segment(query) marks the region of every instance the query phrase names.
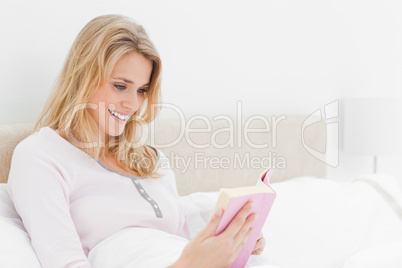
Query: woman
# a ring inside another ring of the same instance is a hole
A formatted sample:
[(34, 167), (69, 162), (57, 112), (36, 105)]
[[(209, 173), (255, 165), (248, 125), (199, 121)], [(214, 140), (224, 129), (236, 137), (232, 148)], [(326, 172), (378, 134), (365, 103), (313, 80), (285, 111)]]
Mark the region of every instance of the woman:
[[(142, 123), (150, 123), (156, 115), (153, 105), (160, 101), (161, 62), (159, 56), (143, 28), (125, 17), (117, 15), (107, 15), (95, 18), (81, 30), (70, 51), (55, 87), (36, 125), (36, 132), (18, 145), (14, 152), (9, 179), (9, 193), (31, 239), (32, 245), (43, 267), (90, 267), (87, 258), (89, 251), (97, 244), (111, 235), (126, 228), (135, 227), (154, 228), (188, 238), (188, 228), (183, 210), (179, 204), (174, 175), (170, 168), (162, 168), (163, 154), (158, 150), (138, 143), (137, 127)], [(190, 241), (173, 267), (226, 267), (235, 259), (245, 241), (252, 231), (250, 227), (256, 215), (247, 216), (253, 203), (247, 203), (225, 231), (217, 236), (213, 236), (221, 215), (214, 215), (201, 232)], [(264, 247), (264, 241), (262, 237), (256, 244), (254, 254), (260, 254)]]

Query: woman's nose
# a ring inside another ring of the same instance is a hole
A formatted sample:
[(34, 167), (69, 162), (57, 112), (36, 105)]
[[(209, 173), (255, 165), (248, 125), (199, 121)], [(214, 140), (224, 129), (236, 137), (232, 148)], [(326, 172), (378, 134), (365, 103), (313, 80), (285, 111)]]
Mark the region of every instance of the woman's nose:
[(141, 106), (141, 102), (139, 98), (138, 94), (136, 90), (134, 91), (135, 90), (131, 91), (129, 95), (128, 94), (124, 100), (123, 99), (122, 106), (125, 108), (129, 109), (133, 111), (137, 111), (140, 107)]

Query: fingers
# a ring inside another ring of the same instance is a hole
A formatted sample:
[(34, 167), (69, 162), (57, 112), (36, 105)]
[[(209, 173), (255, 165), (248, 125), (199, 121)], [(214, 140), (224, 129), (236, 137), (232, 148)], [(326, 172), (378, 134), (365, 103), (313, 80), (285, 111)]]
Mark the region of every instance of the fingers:
[(260, 255), (263, 251), (265, 247), (266, 241), (262, 236), (261, 238), (257, 240), (256, 244), (251, 254), (254, 255)]
[(236, 247), (236, 251), (235, 249), (236, 255), (236, 256), (239, 254), (242, 249), (244, 245), (252, 234), (254, 233), (254, 229), (249, 227), (248, 228), (247, 230), (244, 234), (241, 230), (233, 240), (233, 245), (237, 246)]
[(218, 226), (223, 213), (223, 209), (219, 209), (211, 218), (205, 227), (200, 231), (198, 235), (200, 236), (207, 237), (214, 236), (215, 234), (215, 232)]
[[(255, 219), (256, 215), (253, 216), (251, 215), (248, 217), (252, 208), (255, 204), (255, 201), (248, 201), (236, 215), (221, 235), (231, 239), (236, 238), (237, 241), (241, 241), (247, 233), (252, 223)], [(205, 227), (201, 230), (197, 236), (200, 237), (205, 238), (209, 237), (214, 236), (217, 228), (221, 219), (223, 213), (223, 209), (217, 211), (217, 213), (213, 215)]]
[(261, 231), (258, 238), (258, 240), (264, 237), (263, 236), (262, 232)]
[(235, 243), (244, 241), (245, 242), (251, 234), (253, 230), (252, 228), (251, 230), (251, 226), (253, 223), (258, 217), (258, 215), (254, 213), (249, 216), (248, 216), (243, 225), (235, 236), (234, 239)]
[(258, 250), (254, 250), (251, 254), (252, 255), (261, 255), (261, 254), (263, 251), (263, 249), (256, 249)]
[[(244, 227), (245, 221), (247, 222), (246, 218), (247, 218), (251, 211), (251, 210), (255, 204), (255, 201), (248, 201), (236, 215), (227, 227), (223, 233), (223, 234), (228, 236), (235, 237), (240, 230)], [(247, 230), (243, 230), (243, 234), (247, 233), (248, 228)], [(248, 227), (252, 226), (251, 225), (250, 223)]]

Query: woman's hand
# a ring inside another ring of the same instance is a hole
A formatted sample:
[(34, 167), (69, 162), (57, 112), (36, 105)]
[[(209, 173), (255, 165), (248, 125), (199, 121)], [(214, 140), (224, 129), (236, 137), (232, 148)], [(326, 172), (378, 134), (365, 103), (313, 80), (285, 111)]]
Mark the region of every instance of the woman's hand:
[(260, 233), (260, 235), (257, 241), (251, 254), (254, 255), (260, 255), (263, 251), (265, 247), (266, 242), (265, 238), (264, 238), (262, 233)]
[(255, 202), (247, 202), (223, 232), (216, 236), (214, 235), (221, 218), (223, 211), (213, 216), (207, 224), (188, 244), (184, 249), (178, 261), (170, 267), (192, 267), (196, 268), (211, 267), (228, 267), (236, 258), (240, 252), (244, 244), (253, 231), (251, 225), (257, 217), (256, 213), (248, 216), (254, 203)]

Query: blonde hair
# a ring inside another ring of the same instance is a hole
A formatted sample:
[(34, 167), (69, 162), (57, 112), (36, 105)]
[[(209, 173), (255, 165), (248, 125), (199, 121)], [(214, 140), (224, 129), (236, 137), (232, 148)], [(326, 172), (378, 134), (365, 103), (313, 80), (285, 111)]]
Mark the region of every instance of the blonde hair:
[(108, 151), (112, 153), (120, 166), (128, 171), (134, 171), (143, 176), (156, 177), (160, 176), (154, 172), (157, 168), (157, 156), (151, 147), (140, 145), (133, 148), (132, 144), (135, 143), (137, 129), (140, 123), (149, 123), (155, 118), (158, 111), (152, 105), (160, 102), (161, 73), (161, 61), (159, 55), (143, 27), (126, 17), (119, 15), (105, 15), (94, 18), (80, 31), (70, 50), (60, 74), (54, 85), (54, 89), (45, 106), (35, 126), (35, 130), (46, 126), (59, 131), (60, 135), (68, 138), (70, 142), (96, 159), (98, 159), (101, 151), (100, 146), (93, 146), (98, 136), (98, 126), (87, 110), (87, 103), (94, 92), (106, 82), (111, 73), (116, 62), (124, 55), (130, 52), (136, 51), (152, 62), (153, 66), (150, 81), (150, 85), (142, 107), (127, 121), (123, 134), (119, 137), (109, 137), (108, 141), (105, 146)]

